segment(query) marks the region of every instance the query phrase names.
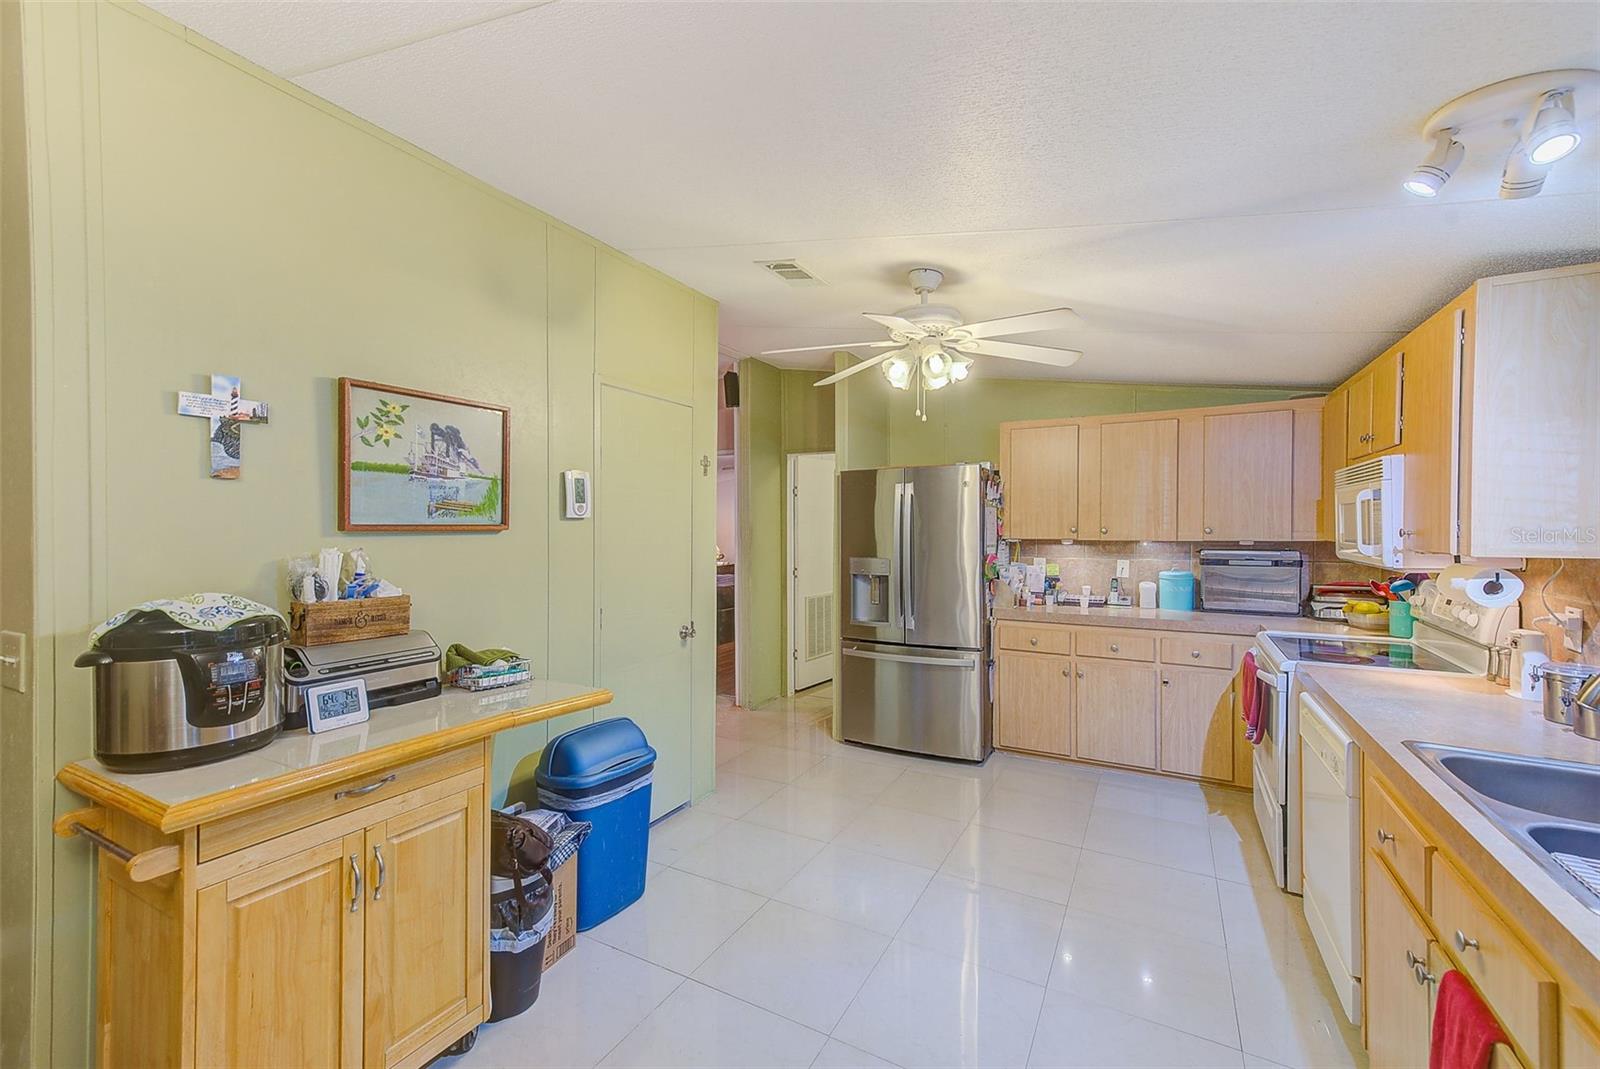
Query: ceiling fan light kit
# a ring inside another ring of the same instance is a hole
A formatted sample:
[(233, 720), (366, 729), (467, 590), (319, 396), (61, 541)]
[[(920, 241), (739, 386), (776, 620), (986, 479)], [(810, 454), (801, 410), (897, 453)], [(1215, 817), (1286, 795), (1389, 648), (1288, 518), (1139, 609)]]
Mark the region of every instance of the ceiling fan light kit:
[(1460, 96), (1435, 112), (1424, 126), (1424, 136), (1433, 143), (1428, 156), (1401, 185), (1407, 192), (1422, 198), (1434, 198), (1462, 161), (1467, 149), (1459, 138), (1491, 142), (1483, 147), (1495, 152), (1509, 131), (1515, 138), (1503, 168), (1499, 194), (1503, 199), (1521, 199), (1538, 194), (1550, 167), (1577, 149), (1583, 140), (1577, 104), (1579, 90), (1590, 112), (1584, 118), (1592, 122), (1600, 92), (1600, 71), (1589, 69), (1561, 69), (1520, 76), (1487, 85)]
[(890, 349), (818, 381), (815, 386), (827, 386), (874, 366), (878, 366), (891, 388), (916, 392), (917, 415), (926, 420), (926, 393), (967, 380), (977, 355), (1022, 360), (1066, 369), (1083, 356), (1080, 351), (1024, 343), (987, 340), (1010, 335), (1077, 327), (1082, 322), (1071, 308), (1059, 308), (966, 324), (959, 310), (949, 305), (929, 303), (928, 296), (940, 286), (945, 276), (936, 268), (920, 267), (908, 272), (908, 280), (920, 303), (891, 314), (862, 313), (867, 318), (889, 330), (890, 340), (825, 345), (765, 351), (762, 355), (867, 347)]

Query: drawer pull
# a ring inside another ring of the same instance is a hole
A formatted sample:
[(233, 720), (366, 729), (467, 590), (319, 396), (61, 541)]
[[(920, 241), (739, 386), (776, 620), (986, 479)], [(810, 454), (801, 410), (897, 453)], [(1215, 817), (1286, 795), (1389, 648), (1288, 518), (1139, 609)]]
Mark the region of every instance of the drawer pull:
[(1112, 643), (1109, 647), (1110, 651), (1114, 653), (1120, 652), (1120, 647), (1117, 643)]
[(353, 885), (349, 909), (351, 913), (357, 912), (360, 904), (362, 889), (362, 878), (358, 855), (350, 854), (348, 859), (353, 879)]
[(1201, 658), (1202, 654), (1201, 650), (1196, 649), (1196, 650), (1191, 651), (1191, 657), (1195, 659)]
[(1381, 846), (1386, 843), (1395, 842), (1395, 836), (1380, 827), (1376, 830), (1377, 843)]
[(1037, 647), (1038, 643), (1038, 637), (1031, 637), (1029, 641), (1030, 646)]
[(361, 787), (341, 790), (335, 793), (333, 797), (337, 800), (347, 797), (356, 797), (368, 795), (378, 790), (382, 787), (396, 780), (398, 773), (391, 773), (376, 781)]
[(1476, 950), (1479, 949), (1479, 942), (1474, 938), (1467, 937), (1464, 932), (1458, 929), (1454, 934), (1454, 940), (1459, 951), (1465, 952), (1468, 948)]

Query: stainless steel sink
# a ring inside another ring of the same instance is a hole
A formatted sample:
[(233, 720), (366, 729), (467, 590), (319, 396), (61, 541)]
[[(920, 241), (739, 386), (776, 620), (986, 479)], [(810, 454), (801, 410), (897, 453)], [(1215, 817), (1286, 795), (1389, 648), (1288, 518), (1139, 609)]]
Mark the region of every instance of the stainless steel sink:
[(1590, 909), (1600, 914), (1600, 766), (1473, 750), (1410, 740), (1404, 744), (1498, 827), (1564, 887)]

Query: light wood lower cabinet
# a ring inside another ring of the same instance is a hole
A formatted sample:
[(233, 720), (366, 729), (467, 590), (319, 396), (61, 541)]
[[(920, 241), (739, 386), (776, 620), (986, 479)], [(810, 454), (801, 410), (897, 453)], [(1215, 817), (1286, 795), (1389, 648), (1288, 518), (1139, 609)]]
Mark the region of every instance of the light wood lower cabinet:
[(1369, 851), (1364, 850), (1365, 903), (1363, 978), (1366, 1011), (1364, 1025), (1367, 1049), (1372, 1069), (1415, 1069), (1428, 1064), (1430, 1021), (1429, 960), (1432, 939), (1426, 924), (1415, 912), (1384, 864)]
[(1076, 695), (1074, 725), (1076, 755), (1085, 759), (1139, 768), (1155, 769), (1156, 765), (1157, 672), (1154, 667), (1080, 658), (1076, 663)]
[(336, 1066), (353, 1069), (362, 1065), (364, 941), (366, 927), (356, 880), (364, 843), (363, 833), (354, 831), (203, 889), (199, 894), (195, 934), (203, 951), (196, 956), (196, 1062), (203, 1066)]
[(1237, 734), (1234, 713), (1235, 675), (1230, 669), (1161, 667), (1160, 711), (1160, 767), (1164, 771), (1206, 779), (1231, 780), (1234, 774), (1234, 741)]
[(1069, 757), (1072, 752), (1072, 701), (1073, 679), (1072, 661), (1065, 657), (1036, 654), (1001, 652), (998, 657), (998, 679), (995, 712), (995, 739), (1001, 747)]

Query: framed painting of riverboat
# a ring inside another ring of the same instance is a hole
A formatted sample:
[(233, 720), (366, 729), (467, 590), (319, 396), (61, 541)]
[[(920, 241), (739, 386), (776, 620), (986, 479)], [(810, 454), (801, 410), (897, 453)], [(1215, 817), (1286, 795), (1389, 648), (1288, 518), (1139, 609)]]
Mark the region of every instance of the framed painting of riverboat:
[(339, 379), (339, 436), (340, 531), (431, 531), (454, 532), (500, 531), (509, 528), (510, 409), (502, 406), (362, 380)]

